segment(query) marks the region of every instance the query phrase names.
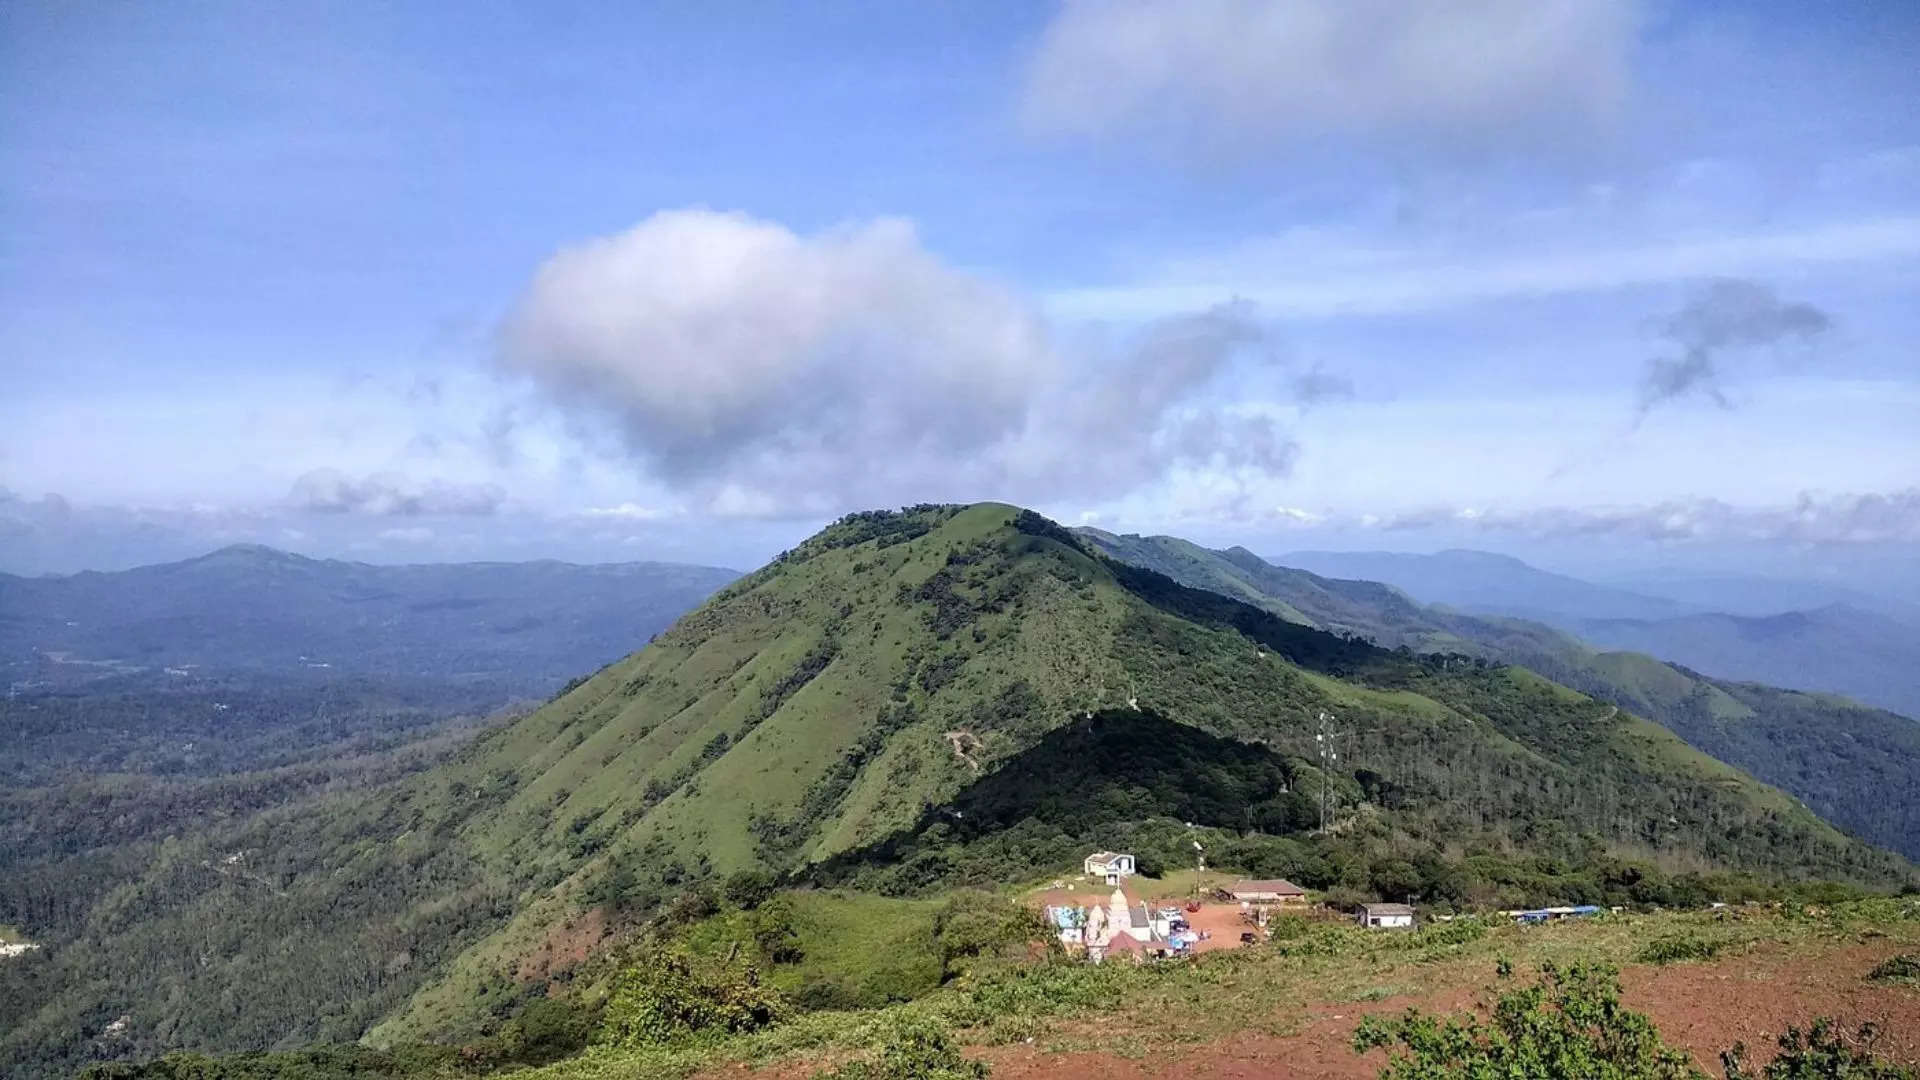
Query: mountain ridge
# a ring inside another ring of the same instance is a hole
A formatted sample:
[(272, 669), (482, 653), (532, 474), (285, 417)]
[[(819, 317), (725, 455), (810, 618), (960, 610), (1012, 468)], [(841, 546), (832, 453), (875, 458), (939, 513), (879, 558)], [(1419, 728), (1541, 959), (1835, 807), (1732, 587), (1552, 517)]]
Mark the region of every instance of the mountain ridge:
[[(541, 959), (609, 945), (603, 937), (739, 870), (797, 875), (844, 857), (897, 891), (1011, 871), (1096, 836), (1136, 843), (1163, 859), (1189, 850), (1178, 795), (1259, 809), (1259, 821), (1212, 821), (1205, 838), (1231, 864), (1328, 888), (1430, 895), (1473, 906), (1583, 898), (1667, 904), (1821, 878), (1887, 889), (1915, 880), (1912, 863), (1843, 835), (1789, 796), (1687, 746), (1664, 728), (1518, 668), (1380, 648), (1112, 558), (1053, 521), (1002, 503), (851, 514), (718, 593), (633, 652), (579, 681), (538, 709), (478, 736), (450, 759), (381, 787), (279, 808), (123, 854), (112, 877), (24, 878), (24, 915), (0, 908), (46, 944), (31, 988), (0, 995), (0, 1057), (25, 1055), (126, 1014), (125, 1053), (364, 1039), (377, 1045), (470, 1038), (569, 968)], [(1068, 836), (1019, 777), (1056, 775), (1080, 725), (1099, 717), (1121, 736), (1102, 745), (1112, 776), (1095, 769)], [(995, 792), (996, 828), (967, 841), (927, 817), (972, 792)], [(1313, 750), (1320, 712), (1337, 714), (1353, 733), (1337, 767), (1323, 769)], [(1331, 587), (1313, 603), (1353, 602)]]
[(1660, 618), (1697, 612), (1702, 608), (1661, 597), (1604, 585), (1536, 567), (1512, 556), (1472, 549), (1456, 548), (1425, 555), (1376, 550), (1359, 552), (1299, 551), (1266, 558), (1266, 562), (1346, 579), (1379, 581), (1397, 585), (1426, 604), (1441, 604), (1470, 611), (1513, 614), (1545, 612), (1567, 617)]
[[(1418, 770), (1495, 768), (1481, 759), (1527, 761), (1577, 789), (1607, 775), (1667, 777), (1690, 798), (1752, 800), (1753, 810), (1813, 845), (1743, 847), (1737, 832), (1697, 849), (1707, 859), (1775, 859), (1789, 850), (1842, 852), (1853, 845), (1794, 802), (1686, 746), (1664, 729), (1530, 676), (1424, 666), (1354, 639), (1287, 622), (1257, 608), (1092, 554), (1068, 529), (1003, 503), (851, 516), (727, 589), (632, 658), (610, 667), (483, 749), (493, 760), (523, 762), (540, 774), (475, 834), (499, 858), (535, 862), (569, 835), (593, 838), (595, 863), (576, 866), (553, 896), (606, 896), (604, 881), (644, 898), (675, 881), (761, 865), (792, 868), (884, 841), (954, 796), (980, 770), (988, 774), (1073, 716), (1138, 706), (1217, 735), (1266, 742), (1300, 758), (1311, 744), (1311, 715), (1324, 705), (1356, 718), (1380, 715), (1412, 741), (1360, 750), (1403, 762), (1400, 782), (1425, 791)], [(458, 1014), (465, 988), (526, 947), (567, 907), (559, 900), (519, 916), (373, 1033), (377, 1042), (429, 1034)], [(1648, 788), (1635, 798), (1584, 795), (1636, 820), (1668, 802)], [(1689, 845), (1650, 818), (1617, 834), (1619, 844)], [(1458, 837), (1502, 819), (1502, 801), (1489, 795), (1449, 835)], [(1350, 681), (1376, 666), (1408, 687), (1371, 689)], [(537, 812), (548, 825), (517, 837), (499, 827)], [(947, 742), (955, 731), (974, 741), (964, 759)], [(1496, 704), (1517, 695), (1531, 706)]]
[[(1297, 569), (1254, 563), (1173, 537), (1120, 537), (1105, 532), (1096, 537), (1116, 557), (1154, 566), (1196, 587), (1216, 589), (1300, 618), (1305, 608), (1316, 624), (1417, 651), (1457, 650), (1522, 665), (1633, 712), (1656, 719), (1700, 749), (1793, 792), (1822, 814), (1881, 844), (1920, 857), (1920, 724), (1908, 718), (1828, 694), (1783, 689), (1756, 682), (1717, 678), (1636, 652), (1591, 647), (1561, 629), (1518, 618), (1474, 615), (1417, 603), (1396, 590), (1363, 582), (1340, 583)], [(1323, 596), (1343, 597), (1342, 607), (1315, 606)], [(1821, 733), (1836, 730), (1846, 738), (1826, 740)]]
[(314, 558), (260, 545), (231, 545), (188, 559), (133, 568), (34, 578), (0, 574), (0, 673), (17, 685), (62, 685), (106, 672), (192, 667), (203, 671), (298, 670), (319, 663), (370, 676), (483, 678), (498, 683), (501, 698), (548, 693), (580, 670), (622, 654), (739, 574), (729, 569), (670, 563), (573, 564), (565, 562), (381, 564)]
[(1840, 590), (1811, 585), (1790, 589), (1801, 599), (1823, 600), (1807, 608), (1730, 612), (1672, 599), (1651, 597), (1542, 570), (1501, 554), (1455, 550), (1434, 554), (1304, 552), (1275, 557), (1274, 563), (1393, 583), (1426, 604), (1448, 607), (1470, 615), (1511, 617), (1543, 623), (1604, 648), (1651, 654), (1719, 678), (1776, 684), (1801, 691), (1840, 694), (1911, 717), (1920, 713), (1920, 625)]

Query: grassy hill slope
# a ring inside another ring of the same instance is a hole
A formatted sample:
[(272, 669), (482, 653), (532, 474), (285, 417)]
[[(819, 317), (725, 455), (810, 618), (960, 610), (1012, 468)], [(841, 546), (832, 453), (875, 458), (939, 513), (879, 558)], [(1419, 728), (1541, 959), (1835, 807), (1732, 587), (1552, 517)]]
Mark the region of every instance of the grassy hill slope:
[[(1392, 653), (1099, 555), (1074, 533), (1012, 506), (987, 504), (852, 515), (720, 593), (633, 655), (610, 665), (530, 715), (479, 738), (452, 761), (378, 791), (247, 819), (172, 840), (143, 865), (116, 867), (106, 894), (71, 898), (27, 932), (50, 946), (36, 963), (0, 971), (0, 1056), (40, 1063), (188, 1045), (241, 1049), (361, 1035), (378, 1042), (467, 1036), (543, 985), (528, 959), (593, 944), (593, 924), (648, 912), (694, 883), (755, 866), (795, 872), (923, 833), (929, 814), (1010, 767), (1027, 769), (1093, 716), (1148, 715), (1174, 727), (1121, 740), (1117, 750), (1156, 758), (1182, 744), (1196, 769), (1249, 770), (1258, 782), (1312, 791), (1315, 716), (1331, 710), (1352, 733), (1329, 785), (1338, 836), (1364, 836), (1373, 849), (1331, 848), (1363, 885), (1401, 851), (1450, 865), (1531, 852), (1548, 861), (1605, 853), (1672, 870), (1727, 870), (1894, 885), (1911, 876), (1912, 865), (1841, 835), (1785, 795), (1691, 749), (1666, 730), (1517, 669)], [(1178, 799), (1151, 797), (1092, 815), (1115, 828), (1179, 811)], [(1281, 814), (1264, 826), (1298, 831), (1303, 821)]]
[(1520, 619), (1469, 615), (1420, 605), (1388, 585), (1323, 578), (1303, 570), (1271, 565), (1241, 548), (1214, 552), (1178, 538), (1123, 536), (1083, 529), (1083, 535), (1115, 558), (1164, 572), (1187, 584), (1242, 599), (1280, 615), (1339, 632), (1359, 634), (1388, 647), (1408, 646), (1416, 651), (1453, 651), (1524, 666), (1568, 686), (1662, 724), (1698, 748), (1798, 797), (1818, 814), (1875, 843), (1920, 858), (1920, 722), (1840, 698), (1717, 679), (1638, 653), (1600, 651), (1548, 626)]
[(1538, 821), (1689, 865), (1892, 882), (1906, 867), (1839, 834), (1788, 798), (1691, 749), (1663, 729), (1519, 671), (1426, 664), (1307, 627), (1099, 556), (1062, 528), (1008, 506), (986, 504), (850, 517), (719, 595), (641, 651), (486, 744), (469, 769), (511, 774), (515, 794), (465, 833), (488, 858), (534, 869), (561, 887), (463, 960), (375, 1036), (390, 1039), (457, 1030), (471, 987), (506, 966), (570, 908), (606, 901), (644, 906), (692, 880), (757, 865), (791, 870), (916, 828), (926, 812), (1079, 716), (1131, 704), (1188, 726), (1300, 756), (1310, 753), (1316, 713), (1332, 709), (1357, 730), (1352, 754), (1399, 785), (1406, 814), (1448, 808), (1452, 823), (1523, 845)]

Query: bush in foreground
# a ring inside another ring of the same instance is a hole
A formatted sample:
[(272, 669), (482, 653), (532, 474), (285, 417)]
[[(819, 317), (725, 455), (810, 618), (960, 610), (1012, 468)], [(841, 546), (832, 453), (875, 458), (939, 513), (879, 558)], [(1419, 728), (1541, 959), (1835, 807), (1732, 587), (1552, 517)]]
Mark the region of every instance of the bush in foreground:
[(1660, 938), (1651, 941), (1638, 952), (1636, 959), (1644, 963), (1663, 964), (1684, 961), (1710, 959), (1724, 948), (1724, 943), (1711, 941), (1690, 935)]
[(947, 1031), (935, 1021), (921, 1016), (901, 1019), (885, 1040), (876, 1059), (850, 1062), (831, 1072), (821, 1074), (818, 1080), (983, 1080), (991, 1074), (987, 1063), (967, 1059), (960, 1054)]
[(740, 1034), (765, 1028), (784, 1018), (788, 1010), (779, 993), (762, 985), (753, 966), (710, 973), (696, 972), (685, 956), (662, 951), (645, 955), (618, 976), (604, 1010), (598, 1042), (621, 1049), (663, 1046), (694, 1036)]
[(1382, 1080), (1478, 1080), (1490, 1077), (1580, 1077), (1589, 1080), (1703, 1080), (1684, 1052), (1664, 1045), (1649, 1018), (1621, 1006), (1617, 970), (1607, 966), (1574, 964), (1563, 969), (1548, 963), (1538, 984), (1501, 995), (1488, 1024), (1475, 1017), (1438, 1019), (1413, 1010), (1394, 1020), (1366, 1017), (1353, 1036), (1356, 1052), (1398, 1046), (1381, 1076)]
[(1868, 978), (1875, 981), (1896, 981), (1920, 983), (1920, 954), (1907, 953), (1895, 955), (1882, 962), (1869, 972)]
[(1828, 1017), (1817, 1018), (1806, 1031), (1791, 1026), (1779, 1039), (1779, 1053), (1759, 1072), (1748, 1072), (1745, 1046), (1739, 1043), (1721, 1055), (1728, 1080), (1916, 1080), (1915, 1070), (1879, 1060), (1872, 1051), (1881, 1034), (1874, 1024), (1864, 1024), (1851, 1036)]

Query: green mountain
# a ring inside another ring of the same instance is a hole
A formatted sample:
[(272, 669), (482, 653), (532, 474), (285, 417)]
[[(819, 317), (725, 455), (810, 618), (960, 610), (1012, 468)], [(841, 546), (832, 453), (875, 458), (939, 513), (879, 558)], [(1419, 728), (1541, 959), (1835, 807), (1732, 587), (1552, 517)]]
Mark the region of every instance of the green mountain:
[[(1114, 558), (1163, 572), (1185, 584), (1233, 596), (1294, 621), (1417, 651), (1451, 651), (1519, 665), (1665, 726), (1699, 749), (1788, 791), (1825, 818), (1874, 843), (1920, 858), (1920, 722), (1838, 697), (1715, 678), (1640, 653), (1597, 649), (1557, 629), (1520, 619), (1472, 615), (1421, 605), (1388, 585), (1320, 577), (1304, 570), (1272, 565), (1240, 547), (1218, 552), (1172, 537), (1123, 536), (1083, 529), (1082, 535)], [(1892, 676), (1906, 674), (1884, 641), (1878, 644), (1878, 665)], [(1689, 648), (1710, 649), (1715, 635), (1703, 632)], [(1791, 652), (1781, 651), (1774, 663), (1791, 665)]]
[[(1164, 864), (1186, 850), (1188, 818), (1223, 864), (1300, 874), (1312, 886), (1480, 902), (1510, 897), (1706, 898), (1746, 883), (1821, 878), (1887, 888), (1912, 880), (1912, 864), (1839, 833), (1792, 799), (1690, 748), (1665, 729), (1516, 668), (1388, 651), (1101, 555), (1087, 539), (1013, 506), (986, 504), (851, 515), (723, 591), (650, 642), (529, 715), (481, 736), (451, 760), (368, 791), (313, 798), (140, 845), (85, 849), (0, 871), (0, 923), (18, 924), (45, 949), (0, 966), (0, 1055), (22, 1077), (91, 1057), (150, 1054), (169, 1047), (257, 1048), (366, 1037), (377, 1044), (464, 1037), (515, 1008), (612, 932), (695, 885), (750, 868), (838, 878), (891, 892), (1036, 868), (1097, 838), (1133, 842)], [(1320, 712), (1339, 716), (1339, 757), (1323, 772), (1314, 741)]]

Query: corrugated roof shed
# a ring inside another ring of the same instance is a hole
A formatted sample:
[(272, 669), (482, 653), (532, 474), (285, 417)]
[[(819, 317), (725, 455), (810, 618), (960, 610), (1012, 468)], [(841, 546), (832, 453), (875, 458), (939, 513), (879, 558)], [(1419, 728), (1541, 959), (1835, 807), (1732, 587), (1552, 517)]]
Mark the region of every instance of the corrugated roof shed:
[(1235, 882), (1228, 887), (1227, 891), (1237, 896), (1244, 894), (1253, 895), (1305, 895), (1305, 889), (1283, 879), (1247, 879)]

